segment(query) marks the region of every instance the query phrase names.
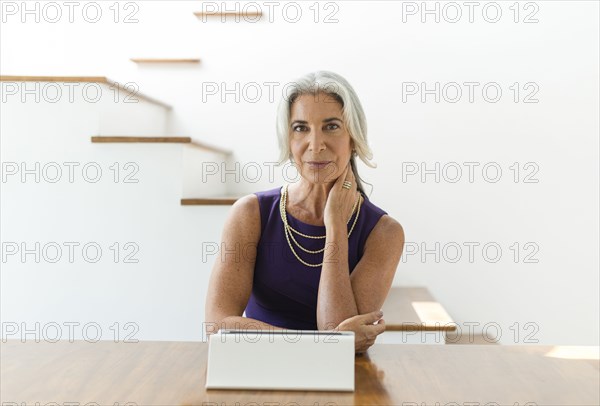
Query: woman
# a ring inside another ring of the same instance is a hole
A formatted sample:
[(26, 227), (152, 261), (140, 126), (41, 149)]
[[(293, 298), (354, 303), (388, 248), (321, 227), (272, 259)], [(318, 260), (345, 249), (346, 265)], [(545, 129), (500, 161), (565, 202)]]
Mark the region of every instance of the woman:
[[(391, 285), (404, 246), (404, 234), (401, 225), (367, 199), (356, 169), (355, 156), (373, 168), (372, 155), (366, 141), (366, 121), (359, 99), (350, 85), (343, 77), (331, 72), (319, 71), (307, 75), (295, 82), (288, 97), (281, 101), (278, 112), (277, 130), (281, 153), (280, 162), (290, 159), (298, 169), (300, 180), (293, 184), (243, 197), (233, 205), (223, 231), (221, 249), (226, 251), (215, 263), (209, 284), (206, 306), (206, 320), (215, 323), (220, 328), (265, 329), (342, 330), (355, 331), (355, 353), (362, 353), (374, 343), (377, 336), (385, 330), (385, 324), (380, 311)], [(243, 255), (226, 254), (243, 247)]]

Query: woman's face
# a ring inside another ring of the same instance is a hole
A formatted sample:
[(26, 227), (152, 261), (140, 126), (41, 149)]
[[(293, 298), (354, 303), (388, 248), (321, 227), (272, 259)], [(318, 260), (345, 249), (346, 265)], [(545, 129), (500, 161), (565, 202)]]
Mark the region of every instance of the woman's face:
[(332, 182), (342, 175), (350, 160), (353, 143), (342, 117), (342, 106), (333, 96), (323, 93), (318, 93), (317, 95), (307, 94), (299, 96), (291, 106), (290, 146), (293, 158), (302, 177), (313, 183), (324, 184)]

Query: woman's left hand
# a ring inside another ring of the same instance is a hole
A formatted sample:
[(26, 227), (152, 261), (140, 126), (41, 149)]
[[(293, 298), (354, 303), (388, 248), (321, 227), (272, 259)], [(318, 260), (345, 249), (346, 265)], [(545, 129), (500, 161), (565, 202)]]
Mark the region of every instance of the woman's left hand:
[[(324, 221), (326, 228), (333, 227), (342, 227), (346, 231), (346, 225), (352, 213), (353, 207), (358, 197), (356, 180), (350, 164), (348, 163), (345, 170), (340, 177), (338, 177), (329, 193), (325, 207), (324, 217)], [(352, 183), (351, 189), (344, 189), (342, 186), (344, 181), (348, 181)]]

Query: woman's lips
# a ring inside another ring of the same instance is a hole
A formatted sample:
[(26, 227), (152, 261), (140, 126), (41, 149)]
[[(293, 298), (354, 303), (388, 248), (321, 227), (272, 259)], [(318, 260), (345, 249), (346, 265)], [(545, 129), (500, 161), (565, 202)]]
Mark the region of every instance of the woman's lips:
[(316, 169), (320, 169), (324, 168), (332, 162), (333, 161), (309, 161), (306, 163), (310, 166), (309, 167)]

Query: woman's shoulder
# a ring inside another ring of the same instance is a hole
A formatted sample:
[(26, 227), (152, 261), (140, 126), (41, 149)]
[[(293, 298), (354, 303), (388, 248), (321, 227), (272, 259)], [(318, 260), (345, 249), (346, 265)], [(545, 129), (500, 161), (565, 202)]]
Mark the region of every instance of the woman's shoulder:
[(267, 190), (257, 191), (243, 196), (236, 200), (233, 206), (235, 209), (242, 210), (247, 210), (258, 209), (260, 201), (267, 199), (278, 198), (280, 193), (280, 188), (279, 187), (270, 189)]
[(259, 206), (257, 197), (251, 193), (236, 200), (229, 211), (224, 225), (223, 238), (232, 238), (237, 240), (241, 239), (244, 241), (258, 241), (261, 234), (261, 224)]
[(276, 209), (276, 205), (280, 196), (280, 187), (255, 192), (245, 195), (237, 200), (232, 207), (232, 216), (238, 219), (244, 219), (244, 221), (249, 221), (256, 222), (261, 230), (264, 229), (265, 223), (272, 212)]
[(257, 196), (259, 199), (270, 198), (278, 198), (280, 195), (281, 191), (281, 187), (276, 187), (271, 189), (260, 191), (255, 192), (251, 195)]
[(237, 220), (246, 219), (254, 217), (259, 214), (259, 204), (257, 196), (253, 194), (247, 194), (237, 199), (233, 204), (229, 213), (229, 216)]
[(260, 211), (265, 213), (265, 214), (272, 211), (274, 207), (277, 207), (281, 194), (281, 186), (277, 187), (252, 193), (257, 202)]

